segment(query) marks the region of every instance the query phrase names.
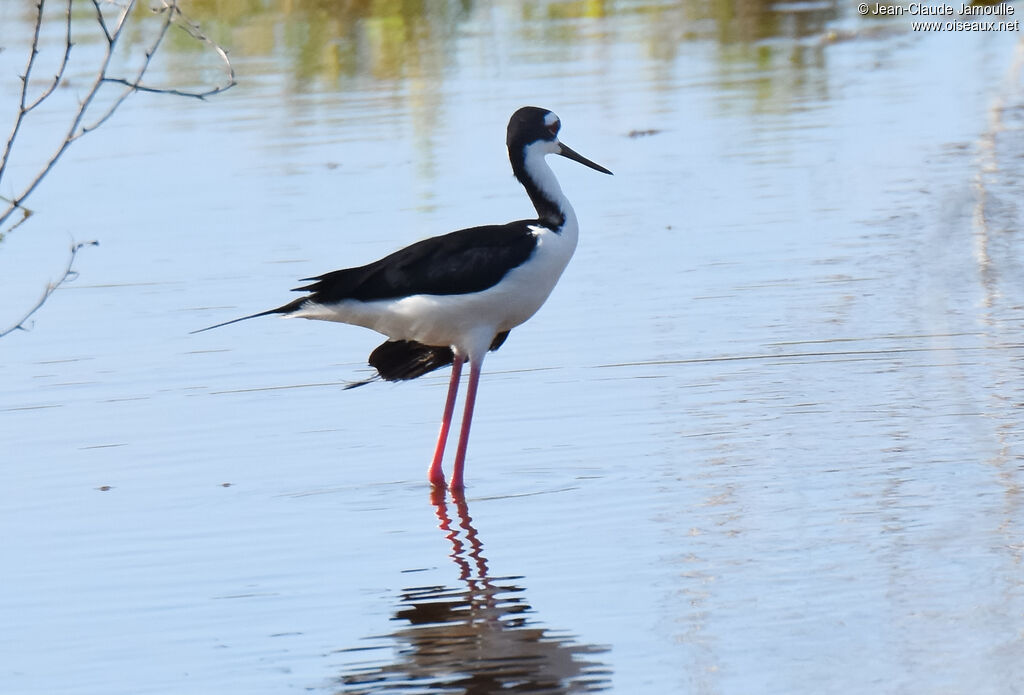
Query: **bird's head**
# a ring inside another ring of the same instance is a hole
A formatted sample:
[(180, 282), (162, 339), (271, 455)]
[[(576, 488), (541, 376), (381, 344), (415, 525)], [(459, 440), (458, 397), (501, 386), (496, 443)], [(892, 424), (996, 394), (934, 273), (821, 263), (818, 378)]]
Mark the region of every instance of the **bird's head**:
[(507, 141), (510, 157), (514, 161), (519, 158), (526, 160), (528, 152), (539, 151), (544, 154), (557, 154), (578, 162), (605, 174), (613, 174), (609, 170), (584, 157), (559, 141), (558, 134), (562, 124), (555, 113), (546, 109), (526, 106), (519, 109), (513, 114), (509, 122), (507, 132)]

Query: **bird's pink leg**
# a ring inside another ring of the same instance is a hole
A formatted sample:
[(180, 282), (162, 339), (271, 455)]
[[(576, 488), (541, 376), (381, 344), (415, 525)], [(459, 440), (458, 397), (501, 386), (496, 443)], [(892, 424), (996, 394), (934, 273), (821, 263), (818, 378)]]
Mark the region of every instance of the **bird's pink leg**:
[(462, 490), (464, 486), (464, 465), (475, 401), (481, 371), (482, 361), (472, 360), (470, 364), (470, 373), (457, 451), (452, 476), (448, 487), (453, 490)]
[(445, 479), (442, 467), (443, 458), (452, 418), (459, 384), (463, 359), (457, 355), (452, 366), (452, 371), (439, 435), (431, 465), (428, 470), (428, 479), (433, 486), (441, 488), (445, 487)]

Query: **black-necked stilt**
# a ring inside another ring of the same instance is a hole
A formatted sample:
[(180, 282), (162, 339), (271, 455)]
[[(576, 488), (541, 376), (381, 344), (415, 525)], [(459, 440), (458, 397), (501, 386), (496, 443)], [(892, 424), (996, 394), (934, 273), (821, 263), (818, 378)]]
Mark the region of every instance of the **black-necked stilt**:
[(410, 380), (451, 363), (452, 369), (438, 440), (428, 474), (431, 484), (444, 486), (442, 461), (451, 423), (463, 362), (470, 362), (470, 373), (458, 446), (450, 488), (463, 488), (465, 456), (481, 368), (485, 354), (500, 347), (512, 329), (529, 319), (547, 299), (575, 250), (578, 236), (577, 218), (544, 156), (556, 153), (607, 174), (613, 173), (580, 155), (557, 140), (561, 122), (553, 112), (535, 107), (522, 107), (511, 116), (507, 131), (507, 146), (514, 175), (525, 188), (538, 213), (539, 218), (465, 229), (420, 241), (368, 265), (340, 270), (304, 280), (313, 283), (295, 289), (309, 294), (280, 307), (205, 328), (197, 333), (251, 318), (273, 314), (346, 323), (373, 329), (389, 338), (369, 355), (369, 363), (383, 380)]

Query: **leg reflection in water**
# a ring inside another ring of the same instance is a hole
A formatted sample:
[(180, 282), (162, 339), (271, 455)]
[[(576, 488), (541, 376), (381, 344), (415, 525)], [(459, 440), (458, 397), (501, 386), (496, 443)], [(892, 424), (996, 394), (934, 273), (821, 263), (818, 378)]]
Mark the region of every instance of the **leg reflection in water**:
[(609, 686), (608, 667), (591, 659), (608, 649), (578, 643), (571, 635), (538, 626), (533, 609), (524, 601), (518, 576), (491, 577), (478, 532), (473, 525), (463, 492), (451, 492), (454, 520), (444, 488), (435, 488), (431, 495), (440, 528), (451, 545), (451, 556), (459, 570), (460, 587), (430, 586), (405, 588), (394, 617), (405, 625), (388, 637), (395, 642), (394, 662), (357, 668), (340, 677), (341, 693), (443, 692), (482, 695), (493, 693), (584, 693), (604, 690)]

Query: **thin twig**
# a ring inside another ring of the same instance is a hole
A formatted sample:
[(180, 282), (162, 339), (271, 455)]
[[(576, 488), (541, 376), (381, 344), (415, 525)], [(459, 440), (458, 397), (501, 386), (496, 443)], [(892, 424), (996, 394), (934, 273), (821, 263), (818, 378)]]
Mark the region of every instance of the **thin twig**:
[[(134, 91), (194, 98), (201, 100), (227, 90), (236, 85), (234, 69), (225, 50), (208, 37), (183, 13), (175, 0), (164, 0), (162, 7), (154, 11), (158, 13), (165, 13), (166, 17), (160, 32), (145, 54), (145, 61), (138, 71), (134, 79), (107, 76), (104, 80), (108, 83), (121, 85), (127, 88), (110, 110), (111, 112)], [(151, 60), (172, 24), (179, 28), (194, 39), (206, 44), (215, 51), (223, 63), (227, 78), (225, 82), (202, 91), (183, 90), (169, 87), (153, 87), (142, 84), (142, 79), (147, 71)], [(108, 117), (109, 113), (100, 120), (85, 130), (90, 130)]]
[[(132, 81), (122, 78), (112, 78), (106, 75), (106, 63), (100, 77), (98, 84), (109, 83), (122, 83), (127, 87), (111, 104), (105, 113), (99, 117), (90, 125), (82, 127), (80, 132), (73, 135), (74, 140), (97, 128), (110, 118), (119, 106), (133, 93), (140, 90), (140, 82), (147, 71), (153, 58), (174, 20), (174, 15), (177, 8), (173, 0), (169, 3), (165, 2), (163, 7), (158, 11), (165, 15), (159, 31), (150, 46), (146, 49), (144, 59)], [(112, 54), (123, 25), (123, 16), (112, 38), (108, 40), (108, 55)], [(127, 9), (131, 9), (136, 0), (132, 0)], [(146, 91), (159, 91), (146, 89)]]
[(97, 246), (99, 241), (91, 241), (72, 244), (67, 264), (61, 276), (58, 280), (48, 283), (42, 295), (33, 307), (15, 324), (0, 331), (0, 339), (17, 330), (28, 330), (25, 324), (46, 302), (53, 293), (64, 284), (75, 277), (77, 273), (73, 269), (73, 265), (78, 252), (85, 246)]
[[(32, 42), (30, 48), (29, 56), (24, 73), (20, 78), (22, 83), (20, 93), (20, 101), (17, 115), (0, 160), (0, 181), (6, 169), (12, 148), (25, 116), (28, 112), (26, 108), (28, 85), (34, 63), (39, 52), (38, 47), (40, 32), (42, 23), (44, 0), (40, 0), (36, 6), (36, 14)], [(0, 219), (0, 225), (4, 221)]]
[(97, 18), (97, 22), (104, 35), (105, 39), (109, 45), (112, 41), (112, 37), (107, 27), (106, 22), (99, 5), (96, 0), (92, 0), (92, 3), (96, 12)]
[[(0, 242), (2, 242), (7, 234), (13, 231), (26, 222), (34, 213), (34, 211), (24, 206), (20, 206), (18, 209), (22, 212), (22, 217), (5, 230), (0, 230)], [(1, 196), (0, 196), (0, 200), (8, 200)]]
[[(90, 125), (82, 127), (81, 132), (74, 136), (76, 138), (96, 128), (108, 119), (119, 106), (132, 94), (136, 92), (152, 93), (194, 98), (201, 100), (229, 89), (236, 84), (234, 70), (225, 50), (211, 40), (193, 23), (183, 14), (176, 0), (163, 0), (162, 6), (154, 11), (164, 14), (164, 20), (158, 33), (145, 53), (145, 59), (132, 79), (104, 75), (103, 81), (110, 84), (116, 84), (126, 87), (104, 114)], [(223, 62), (228, 78), (226, 82), (203, 91), (195, 91), (164, 87), (152, 87), (141, 83), (149, 67), (152, 60), (172, 25), (176, 25), (195, 39), (208, 45), (216, 52)]]
[[(19, 108), (9, 137), (0, 160), (0, 182), (2, 180), (8, 164), (15, 140), (26, 115), (49, 97), (59, 84), (67, 68), (73, 43), (71, 39), (72, 0), (67, 0), (65, 15), (65, 49), (56, 74), (48, 86), (30, 104), (26, 104), (29, 79), (35, 59), (38, 54), (38, 44), (43, 12), (44, 0), (40, 0), (37, 6), (37, 13), (29, 59), (22, 81)], [(6, 230), (0, 233), (0, 240), (8, 233), (24, 223), (31, 216), (32, 211), (5, 198), (11, 205), (10, 212), (21, 206), (23, 217)], [(9, 212), (0, 219), (0, 225), (7, 218)]]
[[(126, 96), (133, 92), (138, 92), (160, 94), (183, 97), (194, 98), (201, 100), (205, 100), (208, 96), (224, 91), (225, 87), (217, 87), (202, 93), (190, 91), (180, 90), (176, 88), (160, 87), (151, 87), (130, 81), (124, 78), (106, 78), (104, 82), (125, 86), (129, 88), (124, 95)], [(110, 115), (108, 114), (104, 118), (82, 130), (85, 132), (92, 130)]]
[[(117, 42), (120, 37), (130, 13), (134, 8), (136, 0), (131, 0), (123, 6), (118, 16), (117, 22), (112, 33), (104, 22), (101, 6), (98, 0), (92, 0), (97, 16), (107, 40), (107, 48), (93, 84), (83, 99), (68, 131), (64, 143), (51, 162), (61, 155), (70, 143), (82, 136), (88, 131), (84, 128), (79, 129), (89, 107), (105, 81)], [(112, 108), (102, 120), (105, 120), (113, 112)], [(92, 127), (98, 127), (98, 122)]]
[(59, 85), (69, 63), (71, 50), (74, 44), (71, 38), (72, 24), (72, 0), (67, 0), (65, 16), (65, 31), (64, 52), (57, 73), (48, 85), (33, 102), (24, 108), (26, 113), (30, 112), (46, 99)]
[[(202, 32), (198, 24), (193, 22), (178, 9), (177, 14), (181, 19), (176, 25), (194, 39), (209, 46), (218, 56), (221, 60), (227, 77), (226, 81), (205, 91), (186, 94), (201, 99), (226, 91), (237, 84), (234, 68), (225, 49)], [(175, 6), (178, 1), (174, 0)]]

